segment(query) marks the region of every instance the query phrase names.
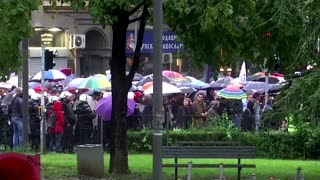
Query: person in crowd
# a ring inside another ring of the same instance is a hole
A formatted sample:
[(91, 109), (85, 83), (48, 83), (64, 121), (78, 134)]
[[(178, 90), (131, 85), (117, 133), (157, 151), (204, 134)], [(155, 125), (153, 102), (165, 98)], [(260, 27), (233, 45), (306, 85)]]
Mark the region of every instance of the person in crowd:
[(74, 113), (73, 109), (70, 103), (73, 97), (73, 96), (70, 92), (66, 91), (63, 91), (60, 95), (59, 97), (63, 107), (64, 115), (65, 122), (63, 128), (62, 147), (62, 151), (65, 152), (73, 153), (74, 144), (74, 137), (73, 128), (76, 122), (76, 117)]
[(261, 120), (260, 116), (261, 112), (261, 97), (260, 93), (256, 92), (253, 94), (254, 108), (254, 112), (253, 110), (255, 117), (255, 128), (256, 132), (259, 132), (259, 129), (261, 125), (260, 118)]
[(23, 143), (23, 123), (24, 125), (23, 118), (23, 103), (22, 92), (23, 92), (21, 88), (17, 88), (15, 96), (14, 95), (11, 107), (11, 119), (13, 127), (13, 147), (16, 148), (22, 145)]
[(204, 93), (201, 92), (196, 95), (196, 100), (192, 103), (192, 107), (194, 111), (193, 116), (192, 123), (192, 127), (195, 128), (202, 128), (204, 125), (206, 118), (206, 117), (208, 113), (206, 111), (206, 105), (204, 101)]
[(7, 113), (7, 106), (5, 105), (1, 105), (0, 108), (0, 144), (2, 144), (4, 148), (4, 150), (7, 150), (8, 148), (12, 148), (13, 131), (12, 126), (10, 122), (10, 119)]
[(63, 134), (63, 127), (65, 122), (64, 119), (63, 106), (61, 102), (59, 101), (54, 101), (51, 109), (48, 114), (50, 114), (47, 116), (51, 117), (52, 113), (55, 113), (55, 127), (49, 127), (48, 129), (49, 137), (50, 135), (49, 151), (61, 152), (61, 142)]
[(144, 95), (142, 99), (142, 103), (144, 106), (143, 110), (141, 116), (142, 114), (142, 124), (143, 128), (151, 128), (152, 126), (153, 107), (152, 104), (152, 97), (149, 95)]
[(207, 112), (208, 112), (206, 119), (206, 121), (208, 125), (213, 124), (211, 125), (218, 124), (220, 120), (220, 116), (218, 112), (219, 105), (219, 101), (215, 100), (212, 100), (209, 105), (209, 108)]
[(193, 109), (191, 104), (191, 100), (189, 98), (185, 97), (183, 103), (183, 105), (179, 106), (178, 109), (176, 116), (175, 125), (176, 128), (181, 129), (189, 128), (192, 122)]
[(241, 129), (244, 131), (251, 131), (253, 130), (255, 125), (254, 108), (254, 101), (252, 100), (248, 100), (247, 105), (247, 106), (243, 112), (241, 125)]
[(170, 102), (170, 101), (168, 96), (163, 96), (163, 104), (164, 116), (164, 120), (162, 124), (164, 129), (171, 129), (173, 124), (172, 121), (173, 116), (171, 112), (171, 106), (169, 102)]
[(174, 96), (171, 98), (170, 104), (171, 108), (171, 112), (173, 117), (172, 116), (172, 121), (175, 121), (177, 112), (179, 107), (183, 104), (184, 98), (184, 94), (181, 93), (177, 93), (172, 95)]
[(217, 96), (216, 91), (212, 88), (208, 88), (207, 91), (206, 95), (207, 94), (206, 100), (207, 104), (208, 106), (212, 101), (217, 100)]
[(86, 94), (82, 94), (79, 98), (79, 102), (77, 104), (75, 112), (76, 112), (77, 116), (77, 121), (75, 129), (75, 135), (78, 146), (80, 144), (86, 144), (90, 143), (90, 137), (93, 131), (93, 119), (94, 119), (96, 115), (95, 114), (91, 109), (87, 101), (90, 97)]
[(30, 98), (29, 101), (29, 108), (30, 126), (30, 133), (31, 147), (35, 149), (37, 151), (39, 151), (40, 141), (40, 129), (41, 115), (39, 110), (40, 106), (40, 101), (41, 95), (37, 93), (33, 93)]

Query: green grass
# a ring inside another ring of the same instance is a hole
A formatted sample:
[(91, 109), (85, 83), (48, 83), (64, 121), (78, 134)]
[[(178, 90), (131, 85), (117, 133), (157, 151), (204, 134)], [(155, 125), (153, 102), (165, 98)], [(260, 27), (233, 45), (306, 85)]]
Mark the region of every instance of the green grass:
[[(273, 176), (277, 179), (286, 180), (294, 179), (297, 166), (298, 167), (302, 167), (302, 172), (306, 180), (315, 180), (320, 179), (320, 161), (312, 160), (290, 160), (268, 159), (250, 159), (246, 160), (242, 160), (242, 163), (256, 164), (256, 168), (244, 168), (241, 173), (242, 179), (250, 179), (252, 172), (256, 174), (258, 179), (269, 179), (269, 177)], [(45, 179), (71, 179), (77, 177), (77, 169), (76, 154), (47, 154), (41, 156), (42, 176)], [(152, 154), (129, 154), (129, 166), (132, 174), (118, 179), (152, 179)], [(218, 168), (211, 169), (205, 168), (194, 168), (192, 171), (192, 177), (195, 179), (212, 179), (218, 177)], [(232, 163), (236, 163), (238, 160), (222, 159), (192, 159), (192, 163)], [(174, 172), (174, 168), (163, 168), (164, 179), (173, 179)], [(236, 179), (237, 169), (225, 169), (224, 174), (231, 179)], [(106, 172), (107, 174), (109, 163), (109, 154), (105, 154), (104, 159)], [(183, 178), (187, 173), (186, 167), (179, 170), (179, 177)], [(190, 159), (182, 159), (178, 162), (188, 162)], [(173, 162), (173, 159), (165, 159), (164, 162)]]

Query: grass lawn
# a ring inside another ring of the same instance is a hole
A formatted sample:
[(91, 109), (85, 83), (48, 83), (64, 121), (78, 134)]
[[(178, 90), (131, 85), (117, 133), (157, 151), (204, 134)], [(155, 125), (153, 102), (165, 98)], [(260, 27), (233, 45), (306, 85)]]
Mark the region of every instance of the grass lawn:
[[(247, 160), (242, 160), (242, 163), (256, 164), (256, 168), (246, 168), (241, 171), (242, 179), (250, 179), (252, 173), (256, 174), (258, 179), (269, 179), (269, 177), (273, 176), (277, 179), (286, 180), (294, 179), (296, 170), (296, 168), (300, 166), (306, 180), (316, 180), (320, 179), (320, 161), (312, 160), (290, 160), (268, 159), (251, 159)], [(77, 169), (76, 154), (47, 154), (41, 156), (41, 171), (43, 179), (72, 179), (77, 177)], [(118, 179), (152, 179), (152, 154), (129, 154), (129, 166), (132, 173), (130, 176), (126, 176)], [(196, 168), (192, 170), (192, 175), (193, 179), (213, 179), (218, 177), (218, 169)], [(192, 159), (193, 163), (201, 162), (204, 163), (236, 163), (238, 160), (214, 159)], [(164, 179), (174, 179), (174, 168), (163, 168)], [(225, 169), (224, 174), (231, 179), (236, 179), (237, 171), (236, 169)], [(105, 154), (104, 159), (106, 172), (108, 171), (109, 161), (109, 154)], [(179, 177), (182, 178), (187, 174), (187, 168), (183, 168), (179, 170)], [(179, 162), (188, 162), (189, 158), (184, 160), (179, 160)], [(166, 159), (165, 162), (173, 162), (173, 159)]]

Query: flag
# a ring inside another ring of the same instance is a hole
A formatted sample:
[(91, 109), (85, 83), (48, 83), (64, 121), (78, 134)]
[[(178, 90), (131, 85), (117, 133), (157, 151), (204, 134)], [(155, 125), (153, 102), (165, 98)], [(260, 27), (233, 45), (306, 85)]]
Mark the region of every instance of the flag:
[(243, 63), (240, 70), (239, 77), (241, 83), (247, 82), (246, 81), (246, 69), (245, 62), (243, 62)]

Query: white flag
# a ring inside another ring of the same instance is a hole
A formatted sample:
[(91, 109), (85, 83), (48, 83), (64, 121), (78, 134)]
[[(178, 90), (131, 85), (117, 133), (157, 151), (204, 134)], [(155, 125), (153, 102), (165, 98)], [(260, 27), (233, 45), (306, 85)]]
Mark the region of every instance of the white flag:
[(241, 83), (247, 82), (246, 81), (246, 69), (245, 62), (243, 62), (243, 63), (240, 70), (239, 77)]

